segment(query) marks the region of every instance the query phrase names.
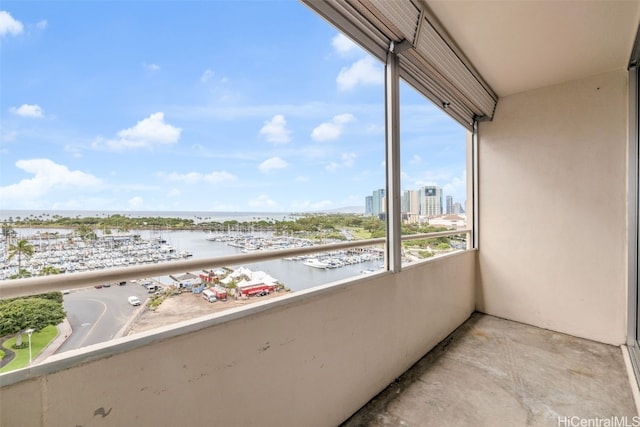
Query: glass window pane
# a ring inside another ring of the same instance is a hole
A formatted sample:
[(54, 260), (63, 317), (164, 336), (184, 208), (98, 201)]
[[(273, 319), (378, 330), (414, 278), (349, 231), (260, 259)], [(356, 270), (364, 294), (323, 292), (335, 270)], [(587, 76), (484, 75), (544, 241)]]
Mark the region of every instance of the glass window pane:
[[(31, 2), (7, 2), (8, 14), (26, 30), (3, 37), (0, 53), (2, 101), (0, 140), (2, 144), (0, 195), (4, 227), (1, 279), (78, 272), (288, 248), (384, 236), (384, 223), (363, 217), (365, 197), (385, 185), (383, 65), (298, 2), (202, 2), (40, 2), (36, 9)], [(232, 277), (229, 271), (177, 271), (170, 276), (134, 277), (114, 283), (91, 284), (84, 292), (102, 296), (109, 291), (126, 310), (134, 310), (127, 297), (134, 296), (149, 307), (166, 306), (188, 297), (204, 311), (234, 306), (235, 298), (219, 304), (207, 304), (192, 295), (218, 284), (241, 298), (255, 293), (235, 293), (243, 285), (274, 280), (293, 292), (377, 270), (383, 265), (380, 247), (225, 266), (244, 273)], [(9, 249), (23, 239), (33, 250), (34, 254)], [(82, 292), (69, 292), (64, 300), (82, 300)], [(82, 345), (95, 343), (88, 337)]]
[[(402, 80), (400, 86), (400, 117), (402, 212), (403, 216), (402, 235), (409, 235), (467, 228), (467, 222), (467, 130), (435, 106)], [(465, 237), (464, 234), (450, 237), (443, 237), (403, 241), (403, 264), (415, 262), (466, 248)]]

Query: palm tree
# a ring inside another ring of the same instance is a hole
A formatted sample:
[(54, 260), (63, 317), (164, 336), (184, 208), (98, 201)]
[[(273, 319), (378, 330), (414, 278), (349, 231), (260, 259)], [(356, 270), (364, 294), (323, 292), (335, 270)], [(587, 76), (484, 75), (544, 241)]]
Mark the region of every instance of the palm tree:
[(75, 233), (77, 235), (84, 241), (89, 240), (95, 240), (97, 236), (96, 235), (96, 234), (91, 227), (85, 224), (81, 224), (76, 228)]
[(5, 243), (5, 247), (8, 247), (9, 244), (11, 239), (12, 238), (17, 234), (15, 230), (8, 223), (4, 222), (2, 224), (2, 235), (4, 238)]
[(21, 269), (21, 264), (22, 256), (30, 257), (34, 252), (34, 247), (28, 240), (22, 239), (16, 242), (15, 244), (10, 244), (8, 252), (9, 255), (7, 260), (11, 260), (15, 255), (18, 255), (18, 271), (22, 270)]

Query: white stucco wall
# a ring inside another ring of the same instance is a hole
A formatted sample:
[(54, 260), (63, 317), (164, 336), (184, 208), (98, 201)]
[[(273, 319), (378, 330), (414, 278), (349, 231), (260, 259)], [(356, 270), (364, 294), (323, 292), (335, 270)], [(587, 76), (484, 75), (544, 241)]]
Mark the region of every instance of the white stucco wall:
[(475, 251), (471, 251), (431, 260), (396, 274), (367, 275), (357, 282), (328, 286), (316, 291), (295, 293), (278, 300), (258, 303), (250, 312), (211, 316), (203, 320), (187, 322), (179, 328), (114, 340), (116, 346), (98, 345), (77, 352), (71, 360), (62, 358), (34, 367), (35, 378), (29, 379), (28, 371), (13, 373), (12, 380), (21, 375), (28, 379), (5, 385), (0, 390), (0, 426), (129, 426), (327, 426), (339, 424), (374, 396), (468, 318), (474, 309)]
[(627, 110), (627, 74), (625, 69), (589, 78), (506, 97), (499, 101), (494, 121), (480, 124), (479, 134), (480, 240), (477, 298), (477, 308), (485, 313), (619, 346), (625, 342), (627, 313), (626, 250)]

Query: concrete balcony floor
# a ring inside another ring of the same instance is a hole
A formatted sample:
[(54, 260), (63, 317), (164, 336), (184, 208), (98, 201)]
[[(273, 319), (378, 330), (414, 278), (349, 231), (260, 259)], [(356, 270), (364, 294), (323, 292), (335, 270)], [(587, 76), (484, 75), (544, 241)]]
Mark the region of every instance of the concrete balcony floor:
[[(472, 317), (404, 374), (344, 423), (343, 426), (511, 426), (638, 425), (637, 411), (627, 369), (621, 348), (574, 337), (486, 315), (475, 313)], [(623, 424), (579, 424), (582, 420), (615, 419), (622, 420)]]

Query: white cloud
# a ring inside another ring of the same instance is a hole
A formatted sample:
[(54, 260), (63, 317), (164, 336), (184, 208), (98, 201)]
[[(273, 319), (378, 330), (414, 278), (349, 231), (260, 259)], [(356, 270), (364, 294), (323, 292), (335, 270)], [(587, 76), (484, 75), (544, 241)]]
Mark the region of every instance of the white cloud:
[(356, 118), (351, 114), (346, 113), (334, 116), (331, 122), (325, 122), (314, 128), (311, 134), (311, 138), (318, 142), (336, 139), (342, 134), (343, 129), (346, 124), (354, 120)]
[(176, 181), (183, 182), (187, 184), (197, 184), (202, 182), (209, 183), (214, 183), (231, 182), (237, 180), (237, 176), (234, 175), (225, 171), (212, 171), (212, 172), (205, 174), (194, 172), (184, 174), (172, 173), (166, 176), (169, 181)]
[(104, 138), (97, 138), (93, 145), (94, 149), (104, 147), (114, 150), (120, 150), (130, 148), (153, 148), (154, 146), (174, 144), (178, 142), (182, 130), (164, 122), (164, 113), (158, 112), (140, 121), (134, 127), (122, 130), (117, 133), (118, 139), (109, 140)]
[(13, 18), (8, 12), (4, 11), (0, 11), (0, 38), (8, 34), (13, 35), (18, 35), (22, 33), (24, 29), (23, 24), (19, 21)]
[(309, 177), (305, 176), (297, 176), (295, 179), (296, 182), (309, 182)]
[(375, 135), (379, 134), (383, 134), (385, 130), (385, 126), (383, 125), (371, 124), (366, 127), (366, 132), (369, 134)]
[(359, 47), (350, 39), (341, 33), (338, 33), (332, 40), (332, 45), (335, 51), (342, 56), (346, 56), (355, 51), (359, 51)]
[(333, 121), (335, 124), (339, 125), (343, 125), (350, 122), (354, 120), (355, 118), (352, 114), (346, 113), (342, 114), (341, 114), (334, 116)]
[(268, 195), (261, 195), (256, 198), (257, 199), (250, 200), (248, 201), (248, 205), (253, 208), (270, 208), (277, 207), (278, 203), (271, 199), (270, 199)]
[(24, 104), (19, 107), (11, 107), (10, 112), (16, 115), (24, 117), (30, 117), (39, 118), (43, 116), (43, 110), (39, 105), (35, 104), (31, 105), (32, 104)]
[(134, 127), (120, 131), (116, 134), (125, 141), (140, 142), (154, 142), (166, 144), (171, 144), (177, 142), (181, 133), (181, 129), (172, 126), (164, 122), (164, 113), (160, 112), (151, 115), (147, 118), (139, 121)]
[(420, 155), (414, 154), (409, 162), (409, 163), (413, 165), (419, 164), (423, 162), (423, 160)]
[(128, 200), (128, 204), (129, 208), (136, 209), (142, 207), (144, 203), (144, 201), (142, 197), (137, 196)]
[(278, 157), (273, 157), (266, 160), (260, 164), (258, 168), (261, 172), (266, 173), (270, 172), (271, 170), (287, 168), (288, 163), (282, 159)]
[(381, 85), (384, 81), (383, 68), (377, 63), (373, 57), (368, 56), (355, 62), (349, 67), (342, 68), (337, 77), (336, 80), (339, 90), (344, 91), (352, 90), (359, 85)]
[(64, 152), (70, 152), (73, 157), (78, 158), (82, 157), (82, 153), (79, 147), (75, 145), (69, 144), (65, 144), (63, 148)]
[(200, 79), (201, 82), (204, 83), (208, 82), (215, 74), (211, 69), (206, 69), (202, 75)]
[(6, 203), (13, 201), (27, 202), (34, 199), (40, 198), (57, 189), (70, 190), (83, 189), (94, 189), (102, 184), (101, 180), (94, 176), (80, 171), (70, 171), (66, 166), (58, 164), (48, 159), (31, 159), (29, 160), (20, 160), (15, 163), (16, 167), (27, 173), (32, 174), (32, 178), (24, 179), (17, 183), (6, 186), (0, 187), (0, 198)]
[(291, 141), (290, 134), (291, 133), (286, 127), (286, 121), (283, 115), (278, 114), (273, 116), (271, 120), (265, 121), (264, 126), (260, 130), (260, 135), (262, 135), (270, 142), (278, 144), (285, 144)]
[(437, 185), (442, 187), (444, 194), (453, 196), (454, 200), (455, 201), (463, 203), (466, 198), (467, 179), (465, 170), (461, 170), (456, 176), (454, 169), (444, 167), (440, 169), (425, 171), (422, 176), (411, 179), (413, 182), (412, 187), (416, 189), (420, 188), (426, 185)]
[(349, 168), (353, 166), (354, 163), (357, 156), (355, 153), (343, 153), (341, 157), (342, 159), (342, 163), (344, 166)]
[(353, 165), (357, 156), (355, 153), (342, 153), (340, 162), (331, 162), (324, 168), (327, 170), (332, 172), (340, 168), (351, 168)]
[(466, 175), (466, 171), (463, 170), (460, 175), (451, 177), (449, 181), (443, 185), (443, 189), (445, 193), (453, 196), (455, 201), (459, 202), (464, 203), (466, 196), (467, 180)]
[(149, 71), (155, 72), (160, 70), (160, 66), (154, 63), (142, 63), (143, 67)]
[(40, 20), (36, 25), (37, 28), (40, 29), (46, 29), (48, 25), (48, 24), (47, 20)]

